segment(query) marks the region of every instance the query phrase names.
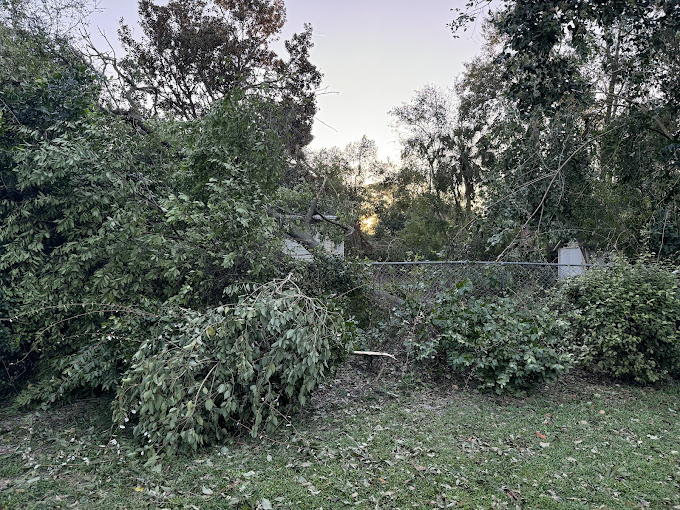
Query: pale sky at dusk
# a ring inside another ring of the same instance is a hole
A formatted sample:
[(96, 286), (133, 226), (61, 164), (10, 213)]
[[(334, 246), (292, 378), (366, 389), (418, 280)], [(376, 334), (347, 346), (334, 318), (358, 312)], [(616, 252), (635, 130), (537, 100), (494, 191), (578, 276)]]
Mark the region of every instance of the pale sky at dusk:
[[(314, 30), (314, 47), (311, 52), (311, 60), (324, 75), (323, 87), (330, 93), (318, 96), (319, 110), (313, 131), (315, 137), (312, 148), (337, 146), (341, 147), (366, 135), (377, 142), (381, 156), (399, 160), (399, 145), (390, 124), (389, 110), (410, 99), (416, 90), (429, 83), (450, 86), (463, 68), (462, 64), (473, 56), (481, 46), (481, 33), (463, 33), (459, 39), (454, 39), (447, 25), (453, 17), (452, 8), (464, 6), (465, 0), (286, 0), (287, 18), (282, 40), (302, 30), (305, 22), (311, 23)], [(91, 29), (95, 34), (100, 27), (113, 41), (120, 17), (132, 24), (137, 20), (137, 2), (133, 0), (101, 0), (100, 11), (92, 16)]]

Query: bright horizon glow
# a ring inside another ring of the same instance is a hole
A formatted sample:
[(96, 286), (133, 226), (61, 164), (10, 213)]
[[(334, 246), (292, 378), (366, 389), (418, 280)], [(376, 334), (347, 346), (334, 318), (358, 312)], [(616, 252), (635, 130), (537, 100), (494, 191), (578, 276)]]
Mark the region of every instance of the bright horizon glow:
[[(447, 25), (455, 16), (451, 9), (464, 6), (466, 0), (426, 0), (420, 3), (409, 0), (348, 0), (341, 2), (326, 0), (286, 0), (287, 20), (280, 40), (274, 45), (277, 52), (285, 53), (282, 42), (303, 29), (304, 23), (312, 23), (314, 34), (310, 60), (325, 74), (318, 100), (319, 109), (314, 123), (312, 149), (337, 146), (341, 148), (365, 135), (377, 143), (379, 156), (383, 159), (390, 158), (397, 163), (400, 159), (400, 149), (397, 136), (390, 124), (389, 110), (411, 99), (416, 91), (428, 83), (448, 88), (463, 70), (463, 63), (471, 59), (483, 44), (480, 32), (467, 32), (456, 40)], [(98, 12), (91, 17), (90, 26), (94, 41), (103, 46), (107, 44), (97, 35), (100, 28), (112, 43), (116, 43), (118, 22), (122, 16), (133, 28), (133, 34), (140, 35), (137, 19), (137, 2), (133, 0), (101, 0)], [(123, 51), (115, 44), (116, 51)]]

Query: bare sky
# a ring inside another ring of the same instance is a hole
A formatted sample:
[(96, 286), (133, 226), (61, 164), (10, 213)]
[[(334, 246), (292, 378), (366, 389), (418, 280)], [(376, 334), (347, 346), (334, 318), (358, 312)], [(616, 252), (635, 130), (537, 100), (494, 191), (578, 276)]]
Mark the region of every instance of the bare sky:
[[(286, 0), (287, 18), (282, 40), (302, 30), (305, 22), (312, 23), (314, 34), (311, 60), (324, 74), (324, 93), (318, 97), (319, 109), (313, 131), (312, 148), (336, 146), (341, 147), (366, 135), (377, 142), (381, 156), (399, 160), (399, 145), (390, 124), (389, 110), (410, 99), (415, 91), (429, 82), (448, 87), (462, 70), (462, 63), (470, 59), (481, 47), (481, 34), (463, 33), (460, 39), (454, 39), (447, 25), (453, 17), (452, 8), (464, 6), (464, 0)], [(137, 18), (137, 0), (101, 0), (101, 12), (93, 14), (91, 30), (103, 29), (111, 40), (115, 39), (118, 20), (122, 17), (133, 26)]]

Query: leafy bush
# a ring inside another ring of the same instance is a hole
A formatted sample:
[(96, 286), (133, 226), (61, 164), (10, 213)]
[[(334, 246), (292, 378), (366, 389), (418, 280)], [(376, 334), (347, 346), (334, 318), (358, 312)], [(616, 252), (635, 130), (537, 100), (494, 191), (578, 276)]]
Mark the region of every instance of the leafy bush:
[(661, 381), (680, 374), (680, 288), (677, 275), (662, 266), (640, 262), (633, 264), (619, 262), (607, 268), (590, 270), (583, 277), (567, 279), (557, 291), (557, 302), (559, 307), (572, 321), (575, 338), (581, 338), (591, 351), (585, 361), (591, 367), (605, 372), (615, 377), (644, 384)]
[(319, 300), (306, 296), (287, 279), (268, 283), (233, 306), (220, 307), (201, 313), (179, 309), (168, 310), (149, 336), (142, 342), (122, 380), (114, 406), (114, 419), (124, 428), (129, 420), (134, 426), (134, 435), (144, 441), (143, 453), (154, 463), (157, 455), (189, 450), (220, 440), (230, 434), (247, 431), (253, 436), (270, 431), (287, 420), (286, 414), (305, 402), (318, 383), (332, 372), (347, 352), (349, 346), (340, 314), (330, 310)]
[(455, 289), (440, 295), (427, 315), (422, 319), (424, 327), (420, 329), (417, 337), (412, 337), (409, 343), (420, 359), (442, 355), (453, 369), (477, 380), (482, 388), (491, 389), (500, 394), (520, 394), (538, 385), (551, 382), (567, 371), (572, 363), (573, 356), (563, 338), (568, 324), (544, 309), (526, 309), (516, 299), (500, 298), (490, 301), (467, 295), (473, 289), (468, 281), (457, 284)]

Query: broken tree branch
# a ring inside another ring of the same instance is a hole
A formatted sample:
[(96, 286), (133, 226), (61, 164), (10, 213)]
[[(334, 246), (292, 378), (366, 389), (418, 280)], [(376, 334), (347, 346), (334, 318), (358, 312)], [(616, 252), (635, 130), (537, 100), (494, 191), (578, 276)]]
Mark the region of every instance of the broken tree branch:
[(318, 202), (320, 198), (323, 193), (327, 180), (327, 176), (324, 176), (323, 181), (316, 195), (312, 201), (305, 216), (304, 221), (304, 227), (309, 228), (312, 218), (317, 211)]
[(393, 355), (385, 352), (363, 351), (353, 351), (352, 354), (356, 355), (375, 356), (388, 357), (396, 361), (397, 361), (397, 358)]
[(353, 234), (355, 230), (353, 227), (340, 223), (329, 218), (318, 212), (313, 216), (315, 220), (317, 215), (320, 219), (345, 230), (345, 236), (349, 236)]

